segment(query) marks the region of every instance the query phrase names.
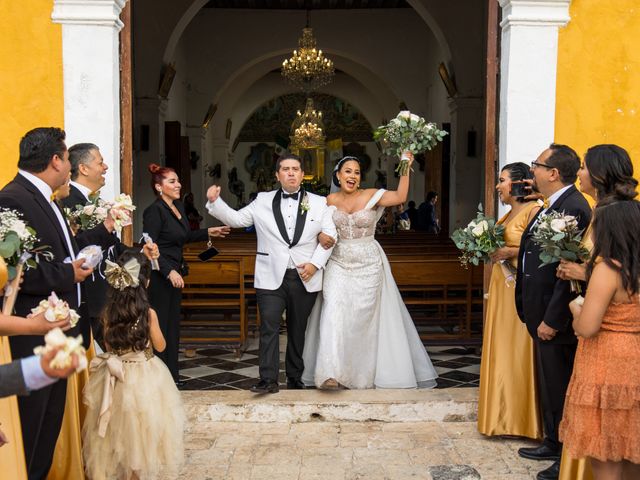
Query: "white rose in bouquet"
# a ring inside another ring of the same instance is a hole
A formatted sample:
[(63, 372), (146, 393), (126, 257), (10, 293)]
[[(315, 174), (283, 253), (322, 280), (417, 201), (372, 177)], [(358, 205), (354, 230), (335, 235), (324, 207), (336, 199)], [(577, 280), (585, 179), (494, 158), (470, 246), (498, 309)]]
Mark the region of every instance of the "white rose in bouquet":
[(560, 233), (564, 232), (567, 226), (567, 223), (565, 219), (559, 218), (558, 219), (554, 219), (550, 221), (550, 226), (552, 230), (558, 233)]
[(96, 210), (96, 205), (94, 204), (89, 204), (85, 206), (84, 206), (82, 210), (82, 213), (86, 215), (93, 215)]
[(481, 220), (476, 226), (472, 228), (472, 232), (475, 237), (479, 237), (483, 235), (489, 228), (489, 226), (486, 220)]

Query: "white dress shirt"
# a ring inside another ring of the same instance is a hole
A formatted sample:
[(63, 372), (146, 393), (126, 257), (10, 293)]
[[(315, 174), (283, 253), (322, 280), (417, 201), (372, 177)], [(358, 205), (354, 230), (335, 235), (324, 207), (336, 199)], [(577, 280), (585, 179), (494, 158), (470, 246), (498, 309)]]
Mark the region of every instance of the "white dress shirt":
[(88, 203), (89, 199), (89, 195), (90, 195), (92, 191), (87, 187), (74, 181), (70, 181), (70, 184), (77, 188), (84, 196)]
[[(19, 170), (19, 173), (35, 186), (43, 196), (53, 211), (60, 225), (64, 235), (69, 255), (72, 261), (76, 259), (69, 232), (68, 226), (59, 207), (53, 203), (52, 196), (53, 192), (50, 186), (40, 178), (30, 173), (23, 170)], [(78, 307), (81, 302), (81, 293), (80, 284), (76, 284), (77, 289)]]
[[(286, 230), (290, 241), (293, 240), (298, 212), (297, 211), (300, 199), (300, 189), (296, 192), (291, 192), (291, 194), (298, 193), (298, 199), (286, 198), (281, 199), (281, 204), (280, 204), (282, 216), (284, 220)], [(289, 257), (288, 269), (296, 268), (295, 262)], [(290, 193), (283, 190), (284, 193), (288, 194)]]

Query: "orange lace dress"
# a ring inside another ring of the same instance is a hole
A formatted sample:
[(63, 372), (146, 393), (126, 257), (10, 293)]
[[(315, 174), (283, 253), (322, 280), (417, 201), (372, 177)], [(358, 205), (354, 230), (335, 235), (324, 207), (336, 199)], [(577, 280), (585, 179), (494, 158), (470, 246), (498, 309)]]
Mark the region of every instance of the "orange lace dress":
[(622, 304), (614, 303), (610, 304), (604, 316), (600, 332), (589, 340), (580, 337), (572, 377), (567, 391), (563, 419), (560, 426), (560, 436), (565, 448), (572, 458), (590, 457), (603, 461), (619, 461), (624, 460), (640, 464), (640, 302)]

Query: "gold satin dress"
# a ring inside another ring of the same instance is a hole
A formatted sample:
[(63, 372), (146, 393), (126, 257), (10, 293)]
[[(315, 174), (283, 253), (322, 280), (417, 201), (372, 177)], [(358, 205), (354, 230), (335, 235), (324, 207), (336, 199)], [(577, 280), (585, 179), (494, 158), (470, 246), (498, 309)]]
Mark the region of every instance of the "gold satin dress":
[[(486, 436), (509, 435), (527, 437), (533, 439), (541, 439), (543, 432), (535, 379), (535, 367), (533, 342), (525, 326), (518, 317), (515, 304), (515, 274), (509, 284), (500, 264), (494, 264), (491, 275), (483, 337), (478, 408), (478, 431)], [(526, 227), (532, 209), (538, 206), (536, 202), (532, 202), (510, 219), (510, 211), (497, 222), (505, 226), (505, 241), (507, 247), (519, 247), (522, 234)], [(514, 266), (517, 259), (511, 259)]]
[[(68, 378), (65, 408), (61, 430), (57, 441), (52, 464), (47, 480), (80, 480), (85, 479), (82, 452), (81, 431), (87, 409), (82, 400), (82, 392), (89, 379), (89, 368), (75, 374)], [(93, 339), (86, 354), (88, 363), (96, 356)]]
[[(569, 456), (563, 447), (559, 477), (558, 480), (593, 480), (593, 475), (591, 469), (590, 462), (585, 458), (576, 459)], [(593, 244), (591, 238), (591, 223), (584, 233), (582, 243), (585, 248), (590, 251), (593, 249)]]
[[(0, 448), (0, 465), (2, 469), (2, 478), (7, 478), (18, 480), (27, 480), (27, 475), (19, 413), (17, 402), (17, 397), (14, 395), (0, 399), (0, 428), (8, 438), (9, 443)], [(8, 363), (12, 361), (9, 344), (8, 337), (0, 337), (0, 364)]]

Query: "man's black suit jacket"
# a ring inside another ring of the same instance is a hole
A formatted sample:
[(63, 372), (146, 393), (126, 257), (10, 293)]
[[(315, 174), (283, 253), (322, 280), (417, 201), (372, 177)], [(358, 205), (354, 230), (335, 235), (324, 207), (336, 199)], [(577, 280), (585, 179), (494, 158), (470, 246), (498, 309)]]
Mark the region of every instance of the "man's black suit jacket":
[[(91, 229), (78, 231), (76, 235), (76, 240), (80, 248), (90, 245), (99, 245), (103, 250), (103, 262), (95, 269), (94, 273), (83, 282), (85, 287), (86, 295), (84, 299), (86, 302), (86, 308), (82, 309), (92, 318), (99, 318), (106, 299), (107, 284), (106, 280), (100, 273), (104, 274), (105, 264), (110, 247), (114, 247), (113, 258), (109, 259), (115, 261), (120, 254), (129, 247), (121, 242), (115, 233), (110, 233), (103, 224), (101, 224)], [(70, 186), (70, 196), (62, 200), (63, 207), (73, 210), (79, 205), (87, 205), (88, 201), (81, 191), (73, 185)]]
[[(39, 240), (36, 246), (44, 245), (53, 255), (53, 261), (47, 261), (40, 255), (38, 266), (25, 271), (24, 278), (15, 305), (15, 313), (20, 316), (27, 316), (40, 301), (47, 298), (53, 291), (72, 308), (79, 310), (76, 284), (74, 280), (74, 273), (72, 265), (62, 261), (71, 255), (61, 226), (53, 210), (58, 207), (47, 202), (38, 188), (23, 176), (19, 174), (0, 191), (0, 207), (12, 209), (22, 213), (24, 221), (37, 232)], [(33, 348), (44, 344), (43, 336), (23, 336), (9, 337), (13, 358), (21, 358), (33, 355)], [(88, 319), (81, 319), (80, 324), (65, 333), (69, 335), (76, 335), (81, 332), (81, 326), (88, 325)], [(74, 253), (78, 253), (78, 248), (70, 229), (66, 226)]]
[[(533, 240), (532, 228), (542, 211), (541, 209), (524, 231), (522, 236), (519, 250), (515, 296), (517, 311), (520, 318), (526, 325), (531, 336), (537, 339), (537, 329), (542, 321), (558, 331), (554, 338), (546, 342), (562, 344), (573, 343), (577, 342), (572, 326), (572, 316), (568, 306), (570, 301), (578, 295), (572, 292), (569, 281), (559, 279), (556, 275), (557, 263), (540, 267), (541, 262), (539, 258), (540, 248)], [(591, 219), (591, 210), (589, 204), (581, 193), (572, 185), (550, 206), (549, 210), (563, 212), (568, 215), (576, 216), (580, 230), (585, 230)]]

